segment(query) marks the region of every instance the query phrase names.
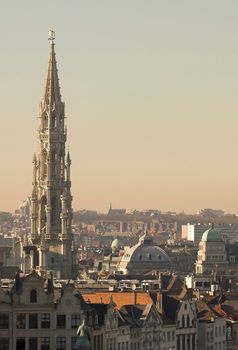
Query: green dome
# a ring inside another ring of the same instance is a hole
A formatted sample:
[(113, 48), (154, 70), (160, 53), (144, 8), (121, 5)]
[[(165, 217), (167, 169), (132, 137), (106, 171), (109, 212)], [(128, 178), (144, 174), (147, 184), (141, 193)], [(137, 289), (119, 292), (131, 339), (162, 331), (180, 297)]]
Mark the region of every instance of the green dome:
[(111, 245), (111, 249), (113, 250), (124, 249), (123, 243), (121, 242), (119, 238), (115, 238), (117, 239), (114, 239)]
[(223, 241), (221, 233), (216, 230), (213, 228), (207, 230), (203, 233), (202, 240), (202, 241), (207, 242), (221, 242)]

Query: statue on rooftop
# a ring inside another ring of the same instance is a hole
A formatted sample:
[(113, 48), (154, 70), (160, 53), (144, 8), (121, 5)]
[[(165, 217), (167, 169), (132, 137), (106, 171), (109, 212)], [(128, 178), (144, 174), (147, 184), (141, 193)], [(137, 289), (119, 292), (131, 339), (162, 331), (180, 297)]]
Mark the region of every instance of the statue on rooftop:
[(85, 326), (85, 322), (83, 319), (83, 322), (79, 327), (77, 331), (77, 338), (76, 343), (75, 350), (90, 350), (91, 348), (91, 340), (90, 331), (89, 327)]

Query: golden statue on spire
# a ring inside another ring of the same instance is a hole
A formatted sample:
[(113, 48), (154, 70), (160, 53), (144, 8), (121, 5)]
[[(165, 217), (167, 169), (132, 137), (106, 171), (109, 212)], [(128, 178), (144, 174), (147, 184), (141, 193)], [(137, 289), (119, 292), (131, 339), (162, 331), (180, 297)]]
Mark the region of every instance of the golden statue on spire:
[(54, 33), (53, 29), (49, 29), (49, 35), (48, 40), (49, 40), (53, 43), (54, 43), (55, 37), (55, 31)]

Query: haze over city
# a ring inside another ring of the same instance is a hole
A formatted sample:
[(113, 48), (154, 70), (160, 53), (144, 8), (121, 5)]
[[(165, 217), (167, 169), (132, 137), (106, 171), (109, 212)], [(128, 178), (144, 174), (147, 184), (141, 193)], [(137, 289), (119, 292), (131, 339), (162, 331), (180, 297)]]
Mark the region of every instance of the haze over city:
[(137, 208), (159, 208), (163, 210), (194, 212), (199, 208), (210, 207), (221, 208), (228, 212), (238, 213), (238, 175), (237, 150), (238, 108), (237, 104), (238, 86), (238, 1), (159, 1), (153, 0), (149, 2), (137, 0), (114, 2), (108, 0), (74, 1), (54, 1), (35, 3), (30, 1), (1, 3), (0, 35), (1, 39), (1, 128), (0, 149), (1, 161), (0, 210), (14, 210), (31, 192), (33, 151), (37, 149), (36, 138), (38, 123), (38, 107), (43, 93), (49, 47), (47, 33), (49, 27), (53, 27), (56, 33), (56, 47), (62, 98), (65, 102), (69, 145), (72, 161), (72, 189), (74, 209), (91, 208), (106, 211), (111, 201), (114, 207)]

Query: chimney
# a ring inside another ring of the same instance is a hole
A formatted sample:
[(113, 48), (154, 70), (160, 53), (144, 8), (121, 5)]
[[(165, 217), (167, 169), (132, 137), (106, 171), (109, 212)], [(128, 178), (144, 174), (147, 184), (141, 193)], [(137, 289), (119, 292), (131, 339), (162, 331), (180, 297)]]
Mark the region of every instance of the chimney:
[(53, 280), (53, 274), (54, 273), (50, 272), (47, 280), (47, 290), (48, 294), (52, 294), (54, 289)]
[(21, 285), (20, 276), (19, 272), (17, 272), (15, 276), (15, 290), (17, 294), (20, 294)]

